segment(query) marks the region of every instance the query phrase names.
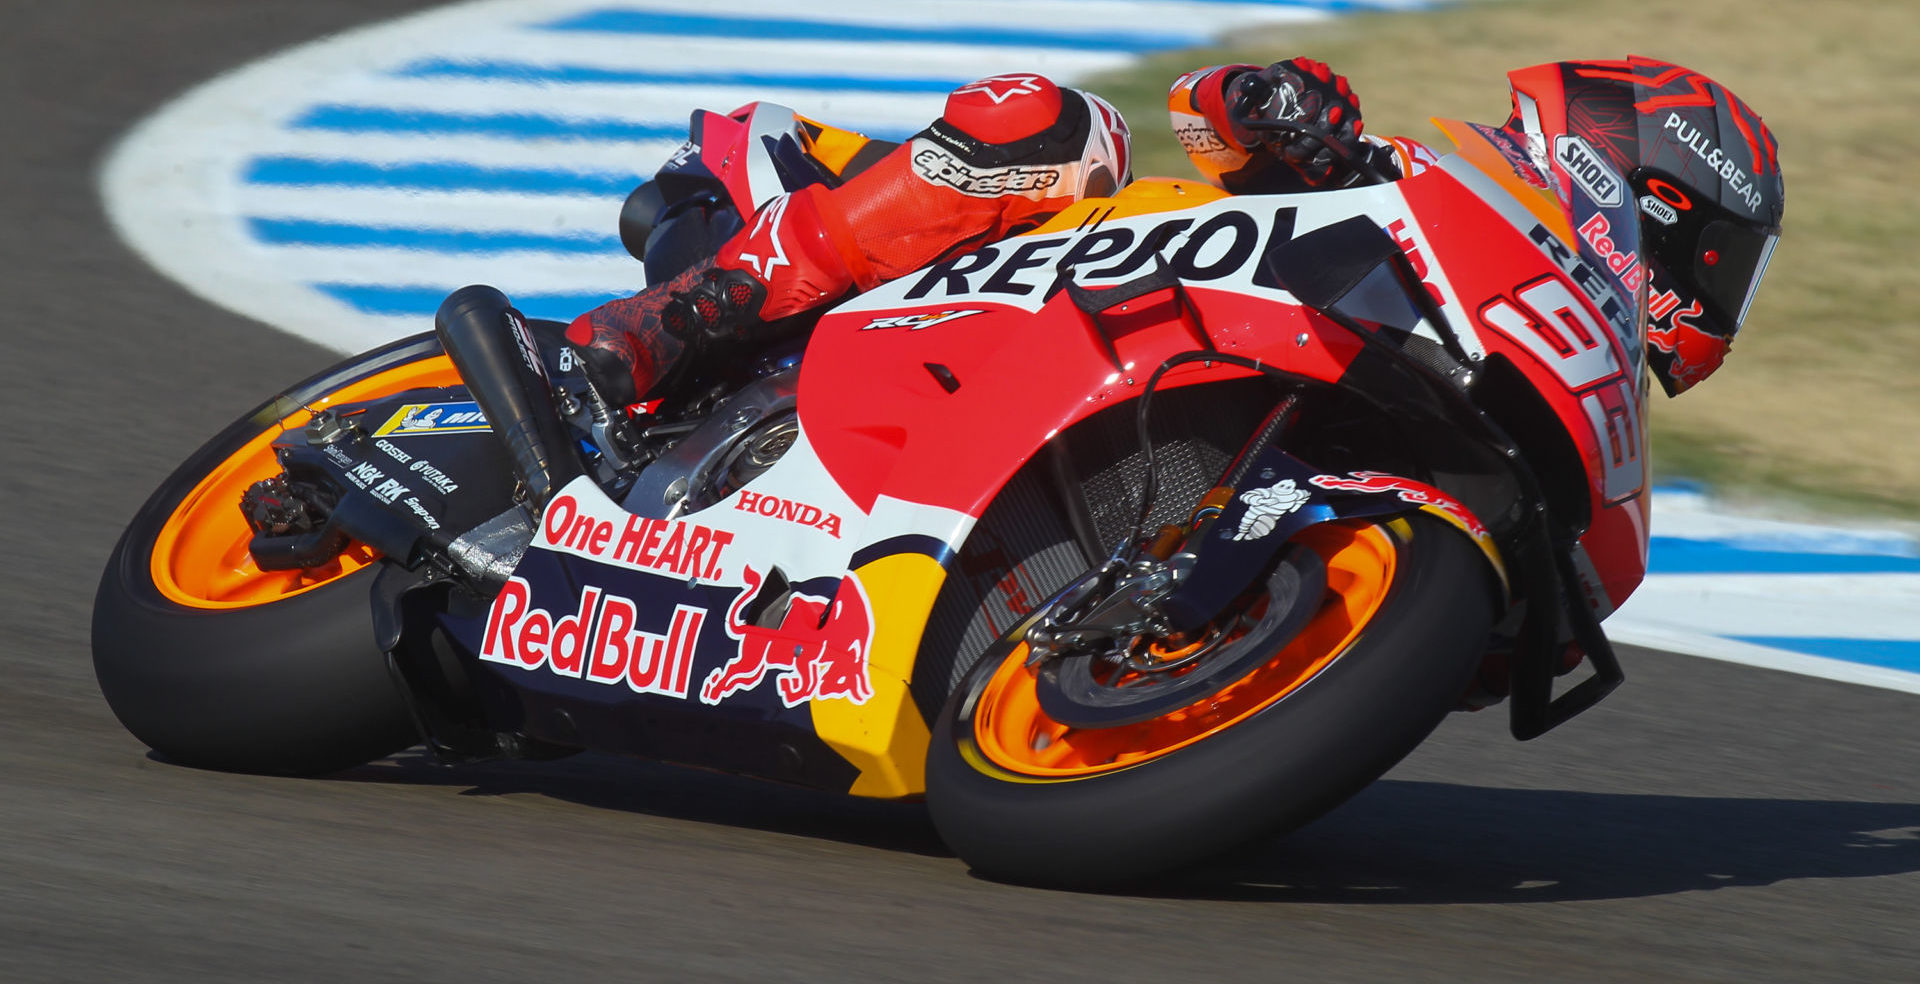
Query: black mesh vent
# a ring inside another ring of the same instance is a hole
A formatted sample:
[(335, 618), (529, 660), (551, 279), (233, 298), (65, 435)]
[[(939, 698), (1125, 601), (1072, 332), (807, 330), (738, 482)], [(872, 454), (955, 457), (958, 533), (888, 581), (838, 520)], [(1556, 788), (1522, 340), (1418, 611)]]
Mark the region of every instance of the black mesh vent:
[[(1275, 401), (1269, 388), (1261, 379), (1238, 383), (1163, 391), (1154, 396), (1149, 433), (1154, 444), (1157, 487), (1154, 508), (1145, 529), (1149, 534), (1161, 524), (1183, 524), (1202, 495), (1213, 487)], [(1144, 460), (1139, 448), (1133, 403), (1102, 412), (1071, 433), (1069, 451), (1087, 509), (1105, 554), (1133, 527), (1139, 512)]]
[[(1068, 431), (1066, 442), (1070, 489), (1060, 490), (1048, 451), (1044, 449), (1015, 476), (983, 515), (957, 557), (931, 617), (914, 672), (912, 690), (918, 707), (931, 723), (952, 690), (982, 652), (1030, 610), (1106, 555), (1131, 528), (1138, 513), (1143, 460), (1136, 437), (1134, 403), (1108, 409)], [(1163, 523), (1183, 523), (1278, 399), (1264, 379), (1251, 380), (1163, 391), (1154, 398), (1151, 427), (1160, 486), (1148, 531)], [(1092, 557), (1075, 538), (1068, 511), (1069, 495), (1078, 497), (1102, 546)]]
[(1089, 567), (1087, 556), (1079, 547), (1062, 512), (1059, 498), (1049, 487), (1051, 472), (1043, 467), (1029, 466), (1017, 474), (991, 505), (962, 548), (933, 611), (913, 676), (913, 693), (924, 716), (931, 723), (955, 685), (971, 667), (973, 659), (1035, 607)]

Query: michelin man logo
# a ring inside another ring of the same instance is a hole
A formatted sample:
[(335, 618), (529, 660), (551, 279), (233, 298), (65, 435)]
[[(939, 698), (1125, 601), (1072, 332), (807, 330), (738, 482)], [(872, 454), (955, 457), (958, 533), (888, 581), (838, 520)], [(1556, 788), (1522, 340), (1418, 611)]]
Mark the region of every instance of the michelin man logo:
[(1270, 535), (1279, 519), (1301, 508), (1311, 497), (1311, 492), (1297, 488), (1294, 479), (1286, 479), (1270, 487), (1251, 490), (1241, 495), (1240, 500), (1248, 505), (1248, 510), (1242, 517), (1234, 540), (1251, 540)]

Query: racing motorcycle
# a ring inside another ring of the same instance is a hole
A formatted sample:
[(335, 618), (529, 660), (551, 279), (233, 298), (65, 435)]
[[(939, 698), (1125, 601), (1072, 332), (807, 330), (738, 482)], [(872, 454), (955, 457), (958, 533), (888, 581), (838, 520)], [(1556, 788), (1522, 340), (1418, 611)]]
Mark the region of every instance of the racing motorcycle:
[[(977, 871), (1017, 881), (1080, 886), (1122, 885), (1309, 822), (1383, 774), (1456, 708), (1505, 696), (1516, 738), (1533, 738), (1592, 705), (1623, 679), (1599, 623), (1643, 578), (1646, 548), (1645, 307), (1576, 225), (1609, 224), (1608, 254), (1636, 250), (1633, 204), (1564, 203), (1522, 168), (1510, 137), (1487, 126), (1436, 120), (1456, 146), (1419, 175), (1304, 195), (1234, 196), (1185, 180), (1147, 179), (1071, 207), (1040, 228), (943, 261), (837, 305), (804, 332), (721, 361), (727, 368), (649, 407), (609, 407), (586, 381), (555, 323), (523, 320), (498, 290), (470, 286), (447, 299), (433, 330), (349, 359), (289, 388), (208, 441), (150, 497), (115, 548), (97, 596), (93, 634), (98, 683), (131, 734), (173, 761), (209, 768), (299, 775), (341, 770), (419, 742), (444, 761), (610, 751), (883, 799), (923, 798), (942, 837)], [(622, 235), (656, 279), (713, 250), (759, 202), (807, 183), (833, 180), (836, 131), (762, 102), (731, 114), (695, 113), (691, 141), (627, 202)], [(1570, 688), (1554, 679), (1582, 660), (1590, 669)]]

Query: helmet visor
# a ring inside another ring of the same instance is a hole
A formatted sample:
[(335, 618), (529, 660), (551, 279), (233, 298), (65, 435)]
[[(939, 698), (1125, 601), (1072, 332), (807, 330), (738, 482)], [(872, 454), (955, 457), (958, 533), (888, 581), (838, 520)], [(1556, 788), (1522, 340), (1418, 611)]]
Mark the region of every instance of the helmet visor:
[(1695, 278), (1707, 303), (1731, 318), (1727, 334), (1737, 331), (1745, 319), (1779, 238), (1777, 233), (1762, 230), (1749, 223), (1721, 219), (1708, 222), (1702, 230), (1694, 264)]

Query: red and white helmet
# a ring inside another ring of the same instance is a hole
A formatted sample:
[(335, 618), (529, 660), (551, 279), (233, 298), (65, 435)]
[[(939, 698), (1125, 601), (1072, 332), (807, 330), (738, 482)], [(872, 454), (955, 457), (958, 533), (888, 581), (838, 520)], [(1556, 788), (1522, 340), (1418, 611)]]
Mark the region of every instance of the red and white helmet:
[[(922, 136), (932, 139), (957, 156), (969, 168), (997, 171), (1009, 168), (1049, 171), (1044, 181), (1023, 180), (1007, 187), (1009, 191), (1024, 189), (1033, 196), (1082, 198), (1112, 194), (1130, 180), (1130, 131), (1117, 109), (1096, 95), (1061, 87), (1039, 74), (1013, 73), (985, 78), (960, 87), (949, 94), (943, 114)], [(982, 181), (982, 187), (1000, 187), (998, 182)]]

